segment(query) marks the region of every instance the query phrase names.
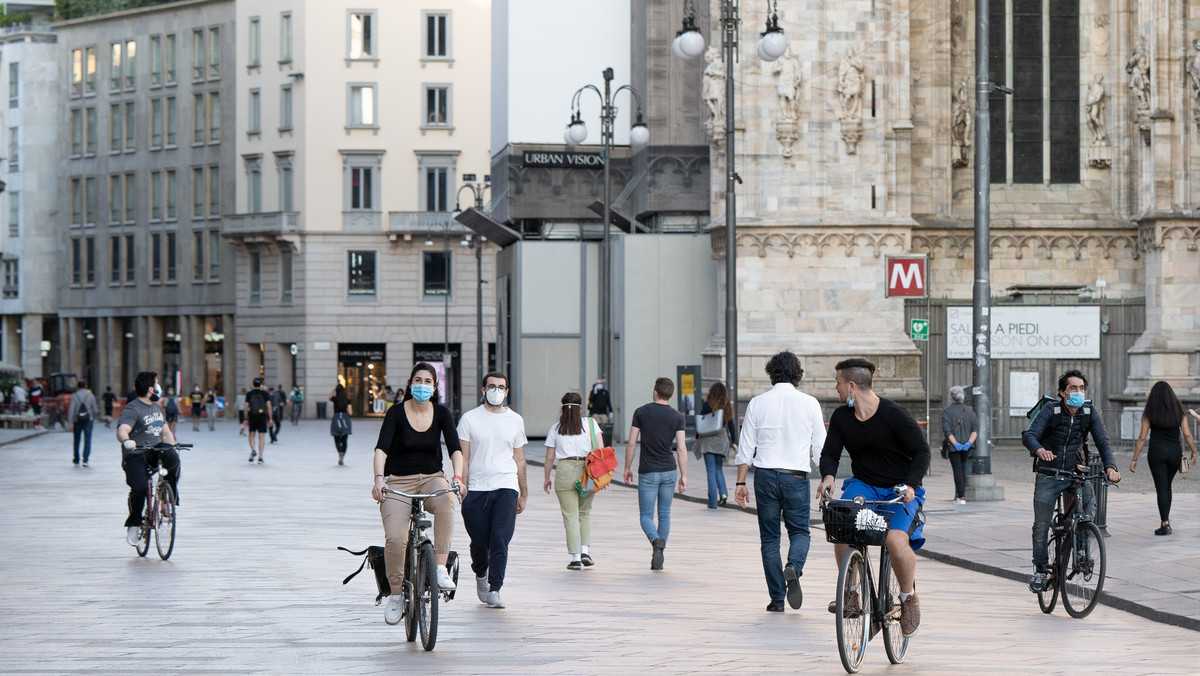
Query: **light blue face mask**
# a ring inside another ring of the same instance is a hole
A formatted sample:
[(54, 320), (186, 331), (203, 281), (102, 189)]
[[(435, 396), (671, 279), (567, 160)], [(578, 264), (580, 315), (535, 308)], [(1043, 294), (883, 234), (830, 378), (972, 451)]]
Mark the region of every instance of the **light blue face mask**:
[(413, 398), (419, 402), (426, 402), (432, 397), (434, 389), (433, 386), (426, 384), (415, 384), (411, 386), (411, 393)]
[(1080, 392), (1073, 392), (1068, 395), (1067, 403), (1069, 406), (1077, 408), (1083, 405), (1085, 401), (1085, 395)]

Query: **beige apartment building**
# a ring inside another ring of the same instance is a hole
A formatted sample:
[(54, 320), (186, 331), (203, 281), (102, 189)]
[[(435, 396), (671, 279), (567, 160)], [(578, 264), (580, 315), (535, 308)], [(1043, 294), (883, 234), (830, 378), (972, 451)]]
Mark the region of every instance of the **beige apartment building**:
[[(414, 361), (433, 361), (447, 380), (440, 389), (456, 411), (474, 405), (477, 354), (484, 349), (484, 369), (493, 362), (496, 316), (493, 286), (484, 284), (482, 309), (476, 303), (477, 284), (493, 278), (496, 247), (484, 242), (481, 278), (477, 273), (474, 235), (450, 219), (461, 194), (463, 209), (476, 204), (472, 189), (464, 189), (463, 174), (473, 174), (481, 189), (489, 166), (490, 11), (485, 3), (453, 0), (426, 7), (416, 2), (359, 3), (336, 0), (260, 0), (236, 5), (236, 156), (230, 172), (237, 198), (221, 222), (225, 237), (235, 245), (237, 329), (227, 333), (244, 388), (255, 375), (263, 375), (269, 385), (305, 386), (310, 415), (340, 381), (347, 385), (357, 415), (382, 413), (384, 386), (403, 387)], [(479, 311), (485, 328), (482, 344), (475, 338)], [(485, 205), (492, 195), (480, 189)]]

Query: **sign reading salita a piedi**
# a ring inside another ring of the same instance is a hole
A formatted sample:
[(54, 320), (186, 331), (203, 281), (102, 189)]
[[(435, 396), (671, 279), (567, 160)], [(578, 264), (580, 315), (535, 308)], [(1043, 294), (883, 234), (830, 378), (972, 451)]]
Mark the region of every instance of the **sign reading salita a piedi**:
[[(991, 306), (991, 358), (996, 359), (1098, 359), (1100, 355), (1100, 314), (1098, 306)], [(973, 355), (974, 336), (971, 306), (946, 307), (947, 359), (970, 359)]]

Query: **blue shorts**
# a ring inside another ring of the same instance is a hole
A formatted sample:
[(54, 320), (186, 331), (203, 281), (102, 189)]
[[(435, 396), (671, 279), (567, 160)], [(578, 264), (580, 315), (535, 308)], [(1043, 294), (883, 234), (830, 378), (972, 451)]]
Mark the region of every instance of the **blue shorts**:
[[(890, 525), (890, 530), (901, 530), (908, 533), (911, 548), (915, 551), (921, 548), (925, 542), (923, 536), (923, 528), (926, 519), (922, 509), (925, 501), (925, 491), (923, 487), (916, 487), (914, 500), (908, 503), (899, 503), (892, 505), (874, 505), (870, 508), (880, 512), (892, 512), (893, 516)], [(862, 496), (867, 500), (890, 500), (895, 498), (895, 493), (892, 488), (881, 488), (873, 486), (855, 478), (850, 478), (843, 481), (841, 499), (851, 499), (856, 496)]]

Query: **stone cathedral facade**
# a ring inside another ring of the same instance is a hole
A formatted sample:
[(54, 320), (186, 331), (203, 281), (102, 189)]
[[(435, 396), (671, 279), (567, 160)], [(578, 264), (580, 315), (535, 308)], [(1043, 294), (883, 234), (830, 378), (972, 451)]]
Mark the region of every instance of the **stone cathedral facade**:
[[(738, 194), (739, 391), (749, 393), (764, 390), (763, 363), (775, 351), (788, 347), (804, 357), (809, 391), (831, 398), (833, 363), (846, 356), (867, 355), (880, 365), (876, 390), (909, 401), (923, 398), (921, 351), (907, 335), (903, 300), (885, 298), (884, 263), (886, 255), (927, 253), (933, 296), (970, 301), (973, 278), (975, 6), (970, 0), (778, 0), (779, 20), (790, 50), (773, 64), (754, 58), (754, 45), (766, 19), (767, 2), (741, 1), (740, 60), (735, 64)], [(1166, 378), (1184, 398), (1200, 396), (1200, 250), (1200, 3), (1170, 0), (1155, 3), (1120, 0), (992, 0), (989, 60), (993, 81), (1016, 91), (991, 96), (991, 282), (994, 297), (1029, 288), (1101, 289), (1108, 299), (1145, 299), (1145, 329), (1126, 353), (1125, 396), (1142, 396), (1154, 381)], [(697, 9), (710, 48), (705, 58), (700, 114), (709, 142), (713, 257), (724, 258), (724, 67), (718, 52), (720, 1)], [(718, 333), (705, 358), (719, 361), (724, 338)]]

